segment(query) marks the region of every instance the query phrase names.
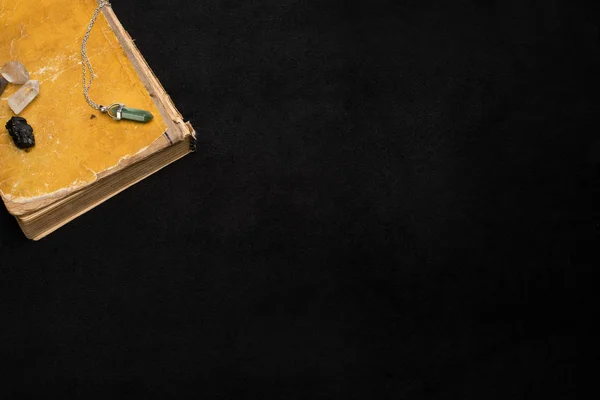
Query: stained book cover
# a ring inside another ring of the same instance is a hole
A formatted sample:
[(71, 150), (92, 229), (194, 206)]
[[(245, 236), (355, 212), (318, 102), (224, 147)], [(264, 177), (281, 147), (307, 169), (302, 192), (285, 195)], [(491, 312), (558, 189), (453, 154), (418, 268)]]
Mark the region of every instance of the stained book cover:
[(115, 121), (87, 105), (83, 95), (81, 48), (83, 37), (98, 3), (94, 0), (22, 0), (0, 3), (0, 65), (13, 60), (23, 62), (30, 74), (30, 79), (39, 81), (40, 91), (36, 99), (20, 113), (34, 129), (36, 146), (26, 151), (15, 146), (4, 125), (14, 114), (7, 101), (21, 86), (9, 84), (0, 98), (0, 194), (10, 214), (22, 216), (53, 204), (173, 144), (194, 136), (193, 129), (183, 119), (131, 40), (110, 7), (105, 7), (96, 22), (87, 45), (87, 53), (93, 66), (96, 77), (89, 93), (91, 98), (99, 104), (123, 103), (127, 106), (150, 111), (154, 116), (152, 122)]

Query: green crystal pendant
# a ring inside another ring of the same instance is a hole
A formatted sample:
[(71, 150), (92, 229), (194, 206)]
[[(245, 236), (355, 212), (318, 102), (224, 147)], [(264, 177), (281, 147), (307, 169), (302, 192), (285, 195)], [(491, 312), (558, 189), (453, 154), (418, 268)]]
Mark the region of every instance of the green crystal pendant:
[(108, 114), (112, 118), (116, 120), (128, 120), (137, 122), (146, 123), (153, 119), (153, 115), (149, 111), (127, 107), (123, 104), (113, 104), (107, 107), (101, 107), (100, 111)]
[(121, 111), (121, 119), (123, 119), (140, 122), (145, 123), (149, 122), (153, 119), (153, 115), (149, 111), (132, 108), (127, 107), (123, 107)]

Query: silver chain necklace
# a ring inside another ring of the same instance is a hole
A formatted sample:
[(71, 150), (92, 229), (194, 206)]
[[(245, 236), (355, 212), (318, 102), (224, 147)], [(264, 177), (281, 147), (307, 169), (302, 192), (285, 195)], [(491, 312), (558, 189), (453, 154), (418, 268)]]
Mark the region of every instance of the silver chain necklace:
[[(149, 122), (153, 118), (152, 114), (148, 111), (131, 108), (119, 103), (114, 103), (108, 106), (99, 105), (89, 98), (89, 91), (94, 80), (94, 72), (89, 58), (87, 54), (87, 43), (94, 25), (103, 7), (111, 7), (110, 1), (101, 0), (94, 12), (86, 33), (83, 39), (81, 48), (82, 66), (82, 71), (83, 91), (86, 102), (94, 109), (106, 114), (113, 119), (118, 121), (124, 119), (139, 122)], [(89, 82), (87, 75), (89, 69)]]

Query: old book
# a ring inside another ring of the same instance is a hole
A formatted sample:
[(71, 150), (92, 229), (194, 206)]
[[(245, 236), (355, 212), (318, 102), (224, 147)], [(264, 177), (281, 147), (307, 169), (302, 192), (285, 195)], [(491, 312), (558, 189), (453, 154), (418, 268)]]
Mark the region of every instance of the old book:
[(40, 82), (40, 94), (19, 115), (27, 120), (34, 130), (36, 146), (26, 151), (16, 147), (3, 125), (14, 115), (6, 100), (19, 89), (18, 85), (8, 85), (0, 99), (0, 195), (9, 213), (14, 214), (26, 237), (38, 240), (111, 197), (194, 150), (195, 133), (191, 125), (184, 120), (109, 6), (104, 8), (93, 29), (87, 47), (96, 77), (89, 96), (100, 104), (123, 103), (131, 107), (148, 110), (154, 115), (154, 120), (144, 124), (125, 120), (115, 121), (89, 107), (83, 96), (81, 61), (81, 43), (91, 17), (98, 4), (95, 0), (23, 0), (0, 6), (0, 65), (16, 59), (26, 66), (32, 79)]

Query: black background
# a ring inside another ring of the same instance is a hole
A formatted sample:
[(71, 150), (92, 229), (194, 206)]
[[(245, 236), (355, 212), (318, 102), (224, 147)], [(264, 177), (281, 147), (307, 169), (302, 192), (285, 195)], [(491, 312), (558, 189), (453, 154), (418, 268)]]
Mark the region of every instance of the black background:
[(28, 242), (5, 210), (0, 211), (0, 353), (4, 399), (42, 392), (46, 398), (129, 398), (138, 393), (180, 398), (191, 391), (206, 398), (324, 398), (465, 399), (576, 398), (575, 365), (578, 304), (589, 296), (582, 279), (589, 273), (598, 229), (597, 195), (600, 142), (597, 138), (600, 52), (598, 19), (574, 1), (305, 1), (297, 0), (197, 1), (114, 1), (114, 10), (181, 111), (198, 130), (198, 151), (95, 209), (38, 243)]

